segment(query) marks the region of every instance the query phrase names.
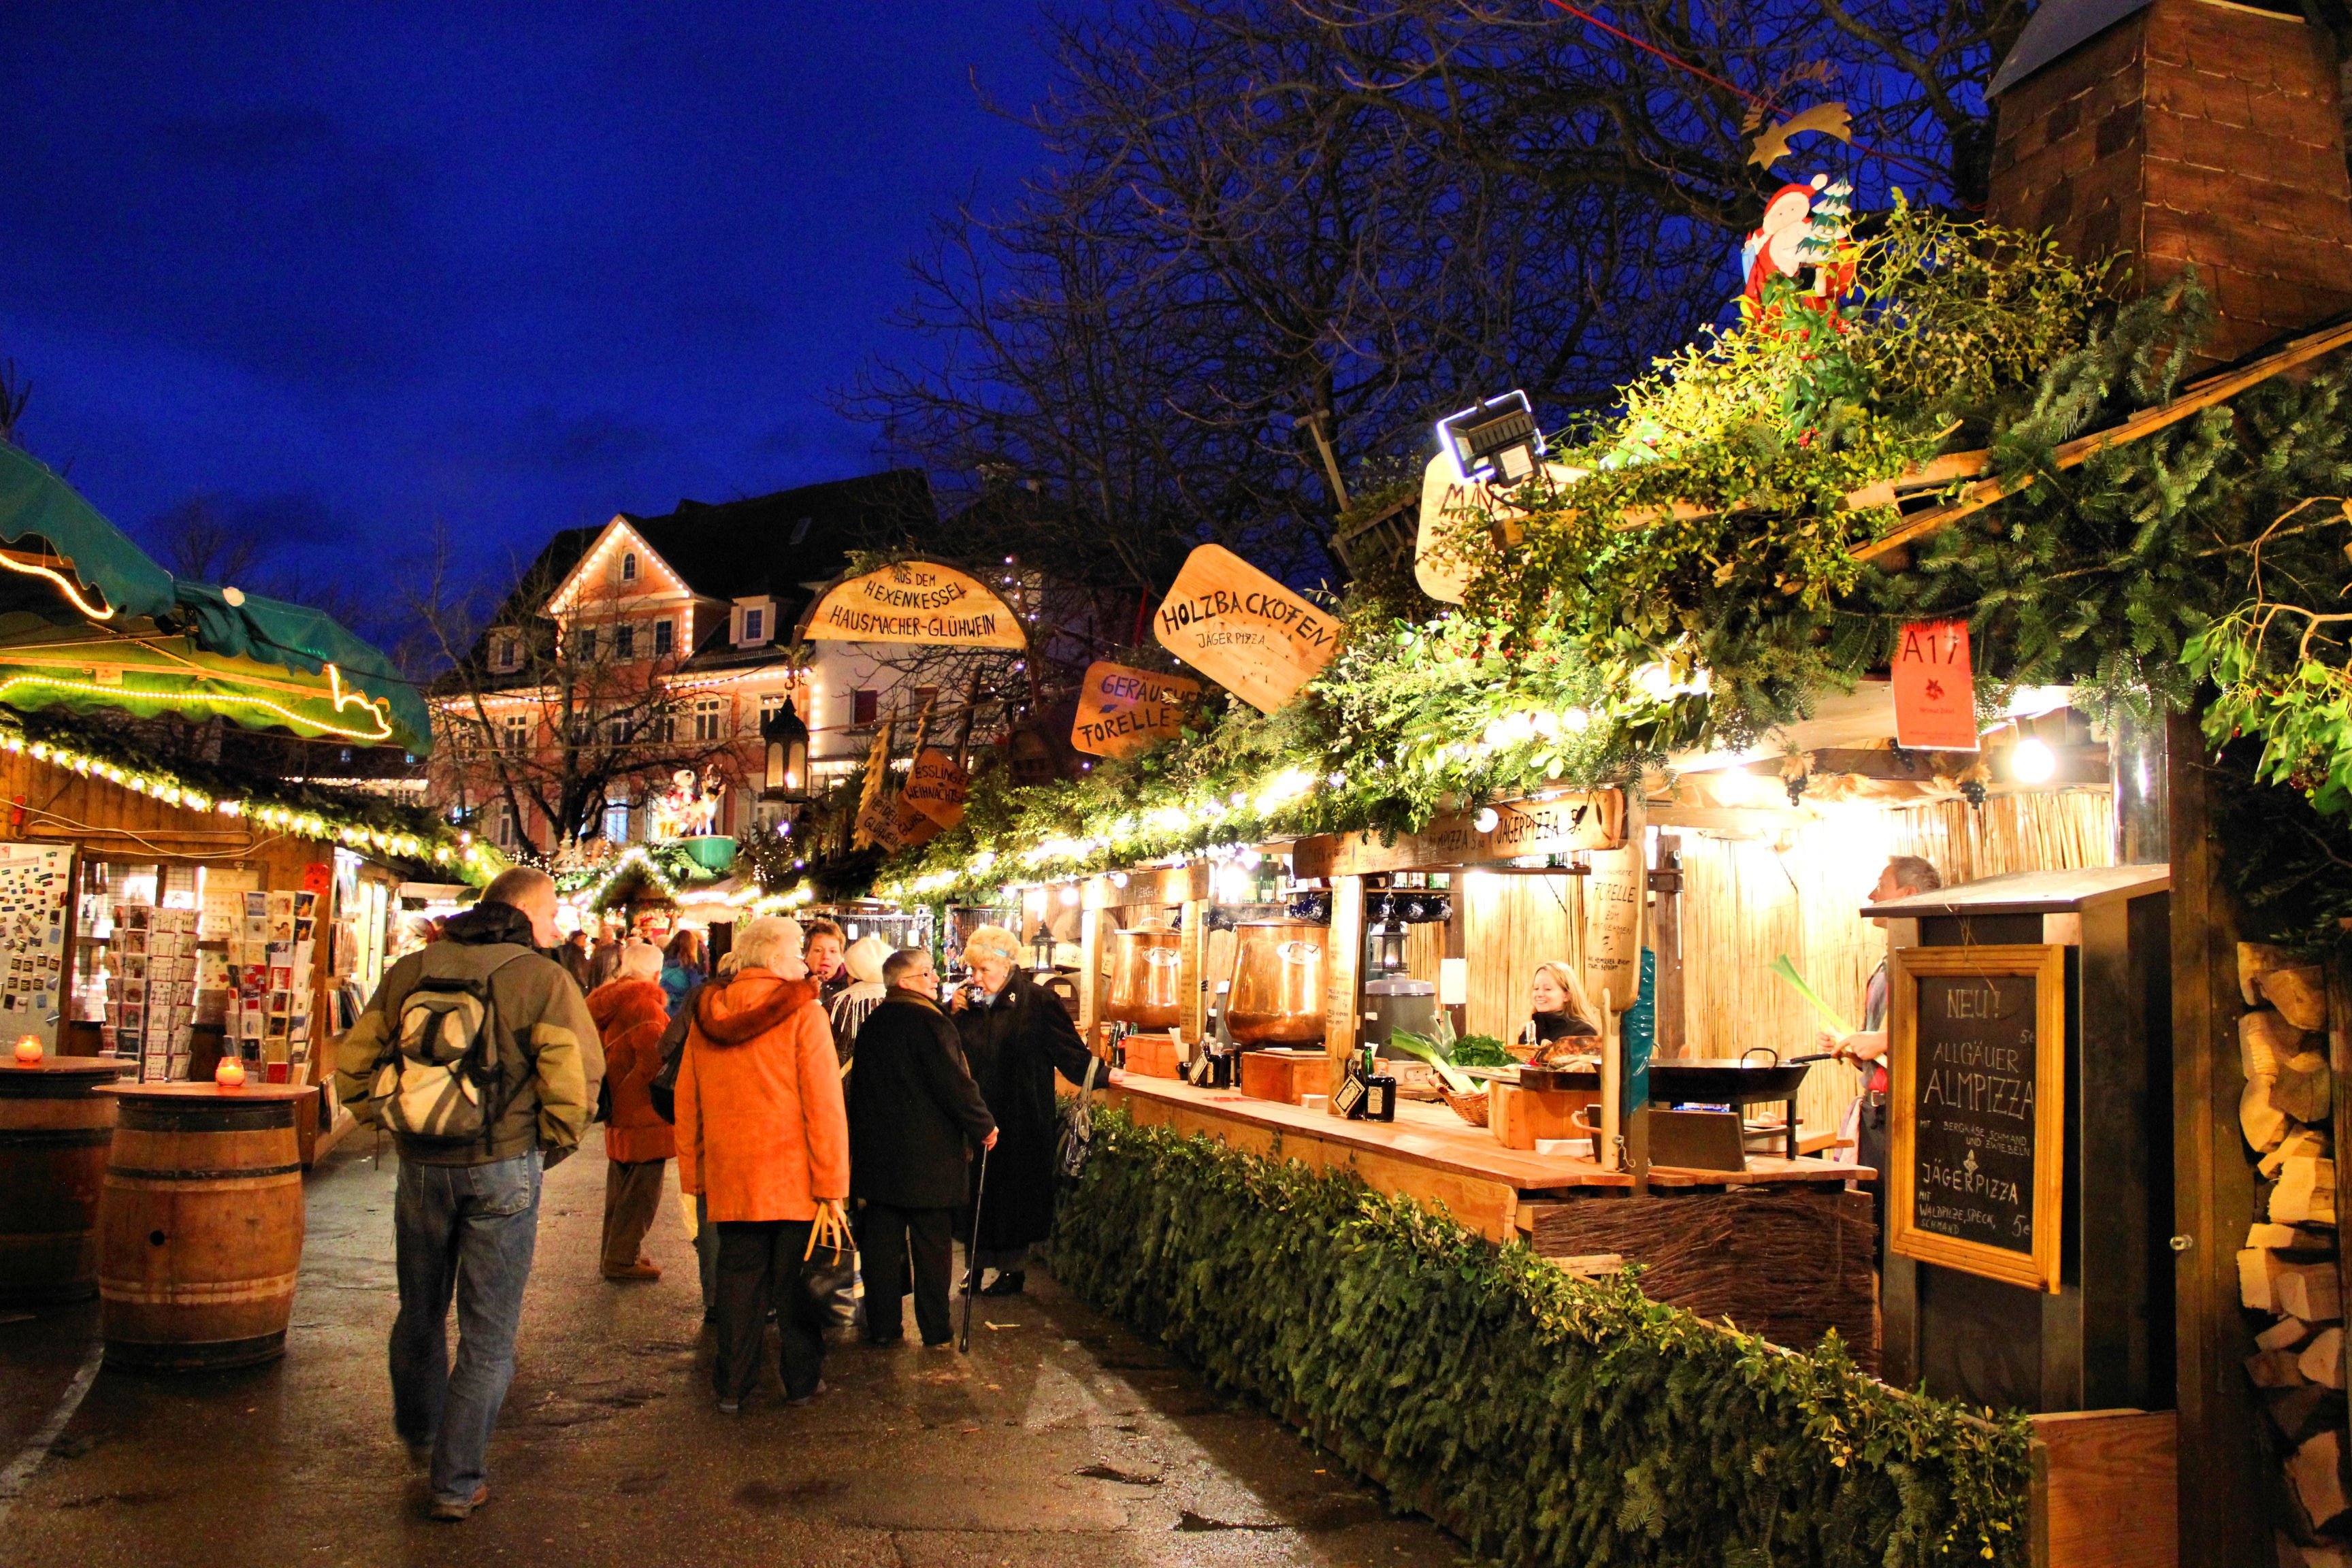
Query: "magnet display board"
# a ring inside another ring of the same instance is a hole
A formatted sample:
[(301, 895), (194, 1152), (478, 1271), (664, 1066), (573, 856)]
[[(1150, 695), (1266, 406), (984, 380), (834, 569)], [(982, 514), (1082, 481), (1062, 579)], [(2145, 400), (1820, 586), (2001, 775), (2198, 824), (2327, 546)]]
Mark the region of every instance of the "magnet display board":
[(2056, 944), (1896, 948), (1890, 956), (1891, 1120), (1886, 1187), (1890, 1248), (1898, 1255), (2040, 1290), (2058, 1291), (2063, 1168), (2065, 1016), (2064, 949)]

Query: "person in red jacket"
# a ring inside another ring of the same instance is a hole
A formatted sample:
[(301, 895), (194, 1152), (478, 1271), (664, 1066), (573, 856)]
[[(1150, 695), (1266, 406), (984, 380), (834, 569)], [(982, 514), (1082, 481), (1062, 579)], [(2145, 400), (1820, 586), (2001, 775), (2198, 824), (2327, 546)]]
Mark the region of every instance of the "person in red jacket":
[(801, 928), (789, 920), (764, 917), (750, 922), (734, 940), (740, 967), (733, 979), (707, 984), (696, 994), (676, 1092), (676, 1132), (682, 1188), (705, 1197), (709, 1219), (718, 1230), (717, 1348), (712, 1375), (720, 1412), (733, 1415), (760, 1375), (765, 1308), (776, 1309), (786, 1402), (800, 1405), (822, 1392), (824, 1314), (800, 1279), (814, 1219), (822, 1209), (845, 1231), (850, 1152), (840, 1075), (830, 1028), (803, 958)]
[(604, 1043), (611, 1104), (604, 1132), (607, 1169), (602, 1255), (602, 1275), (611, 1280), (657, 1280), (663, 1271), (639, 1250), (659, 1210), (667, 1163), (676, 1155), (675, 1130), (655, 1111), (647, 1085), (661, 1065), (659, 1045), (667, 1022), (667, 997), (659, 983), (662, 952), (648, 943), (632, 942), (622, 952), (618, 974), (590, 993), (586, 1003)]

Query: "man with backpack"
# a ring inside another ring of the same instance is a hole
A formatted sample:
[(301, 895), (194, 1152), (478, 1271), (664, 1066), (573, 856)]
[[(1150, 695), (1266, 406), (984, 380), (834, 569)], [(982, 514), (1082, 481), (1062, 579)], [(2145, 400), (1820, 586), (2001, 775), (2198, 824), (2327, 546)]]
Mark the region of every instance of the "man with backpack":
[[(395, 963), (337, 1052), (336, 1094), (359, 1121), (393, 1132), (400, 1162), (394, 1213), (400, 1309), (389, 1343), (395, 1426), (419, 1464), (429, 1464), (433, 1519), (461, 1521), (488, 1499), (485, 1451), (514, 1370), (516, 1329), (533, 1256), (542, 1172), (575, 1150), (596, 1105), (604, 1066), (599, 1038), (577, 984), (545, 951), (557, 946), (555, 884), (544, 872), (516, 867), (497, 877), (474, 908), (448, 921), (443, 939)], [(446, 1321), (454, 1295), (461, 1331), (453, 1369), (446, 1350)]]

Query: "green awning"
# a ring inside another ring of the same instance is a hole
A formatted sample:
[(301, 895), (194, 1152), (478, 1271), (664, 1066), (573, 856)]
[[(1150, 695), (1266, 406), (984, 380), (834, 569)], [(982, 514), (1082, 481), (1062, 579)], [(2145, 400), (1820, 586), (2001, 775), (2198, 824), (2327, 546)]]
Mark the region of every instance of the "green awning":
[[(20, 449), (0, 442), (0, 542), (21, 549), (4, 564), (43, 595), (39, 617), (8, 616), (11, 627), (0, 627), (0, 701), (16, 707), (114, 708), (146, 717), (164, 710), (211, 712), (249, 728), (287, 728), (308, 736), (341, 736), (359, 744), (397, 744), (420, 756), (431, 751), (430, 714), (418, 691), (378, 650), (323, 613), (307, 606), (172, 576), (57, 475)], [(104, 641), (121, 639), (103, 648), (85, 648), (76, 626), (83, 622)], [(58, 660), (79, 657), (85, 668), (75, 672)], [(36, 537), (47, 550), (25, 555)]]
[(82, 587), (96, 588), (103, 596), (103, 604), (88, 606), (102, 619), (168, 616), (174, 605), (173, 578), (52, 471), (18, 447), (0, 441), (0, 541), (12, 545), (36, 535), (70, 566), (70, 575)]

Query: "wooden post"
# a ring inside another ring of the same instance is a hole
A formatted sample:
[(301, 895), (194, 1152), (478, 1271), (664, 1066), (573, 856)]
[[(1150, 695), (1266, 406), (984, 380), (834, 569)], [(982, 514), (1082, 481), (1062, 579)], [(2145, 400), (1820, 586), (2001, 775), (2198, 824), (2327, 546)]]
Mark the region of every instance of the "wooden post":
[(1106, 1048), (1101, 1037), (1108, 993), (1104, 974), (1105, 959), (1112, 945), (1111, 933), (1116, 928), (1118, 910), (1103, 902), (1107, 891), (1097, 879), (1087, 882), (1081, 930), (1081, 971), (1079, 991), (1081, 1037), (1098, 1053)]
[[(1466, 928), (1467, 921), (1465, 878), (1463, 873), (1455, 872), (1449, 877), (1449, 917), (1444, 925), (1444, 958), (1465, 961), (1467, 954)], [(1467, 1032), (1467, 1003), (1447, 1008), (1456, 1038)]]
[(2174, 715), (2169, 721), (2168, 753), (2173, 1024), (2174, 1252), (2176, 1266), (2176, 1386), (2179, 1452), (2195, 1459), (2179, 1468), (2180, 1568), (2226, 1568), (2269, 1560), (2272, 1551), (2267, 1518), (2266, 1454), (2254, 1393), (2242, 1364), (2255, 1348), (2241, 1310), (2234, 1255), (2252, 1211), (2252, 1170), (2242, 1150), (2237, 1111), (2242, 1085), (2235, 1024), (2242, 1006), (2236, 981), (2236, 913), (2220, 879), (2204, 742), (2194, 715)]
[[(2352, 1211), (2352, 1161), (2345, 1157), (2347, 1128), (2352, 1128), (2352, 1109), (2347, 1109), (2348, 1073), (2352, 1073), (2352, 974), (2340, 958), (2330, 962), (2327, 971), (2327, 1022), (2329, 1063), (2335, 1088), (2330, 1117), (2331, 1145), (2336, 1173), (2336, 1209), (2339, 1226)], [(2339, 1300), (2352, 1300), (2352, 1247), (2345, 1247), (2339, 1231), (2337, 1256)], [(2347, 1387), (2352, 1387), (2352, 1334), (2345, 1334), (2339, 1378)]]
[(1656, 1059), (1674, 1059), (1685, 1055), (1686, 1037), (1679, 897), (1682, 887), (1679, 834), (1661, 832), (1658, 841), (1657, 866), (1650, 875), (1653, 898), (1653, 946), (1656, 965)]
[(1205, 1035), (1208, 942), (1207, 917), (1212, 905), (1205, 894), (1184, 900), (1181, 912), (1181, 926), (1180, 990), (1182, 1010), (1181, 1026), (1189, 1047), (1196, 1045)]
[[(1327, 1055), (1330, 1061), (1331, 1082), (1337, 1084), (1356, 1047), (1360, 1007), (1359, 985), (1364, 941), (1364, 879), (1360, 876), (1338, 876), (1331, 880), (1331, 915), (1326, 950), (1327, 998), (1325, 1010)], [(1337, 1105), (1327, 1101), (1327, 1109), (1339, 1115)]]

